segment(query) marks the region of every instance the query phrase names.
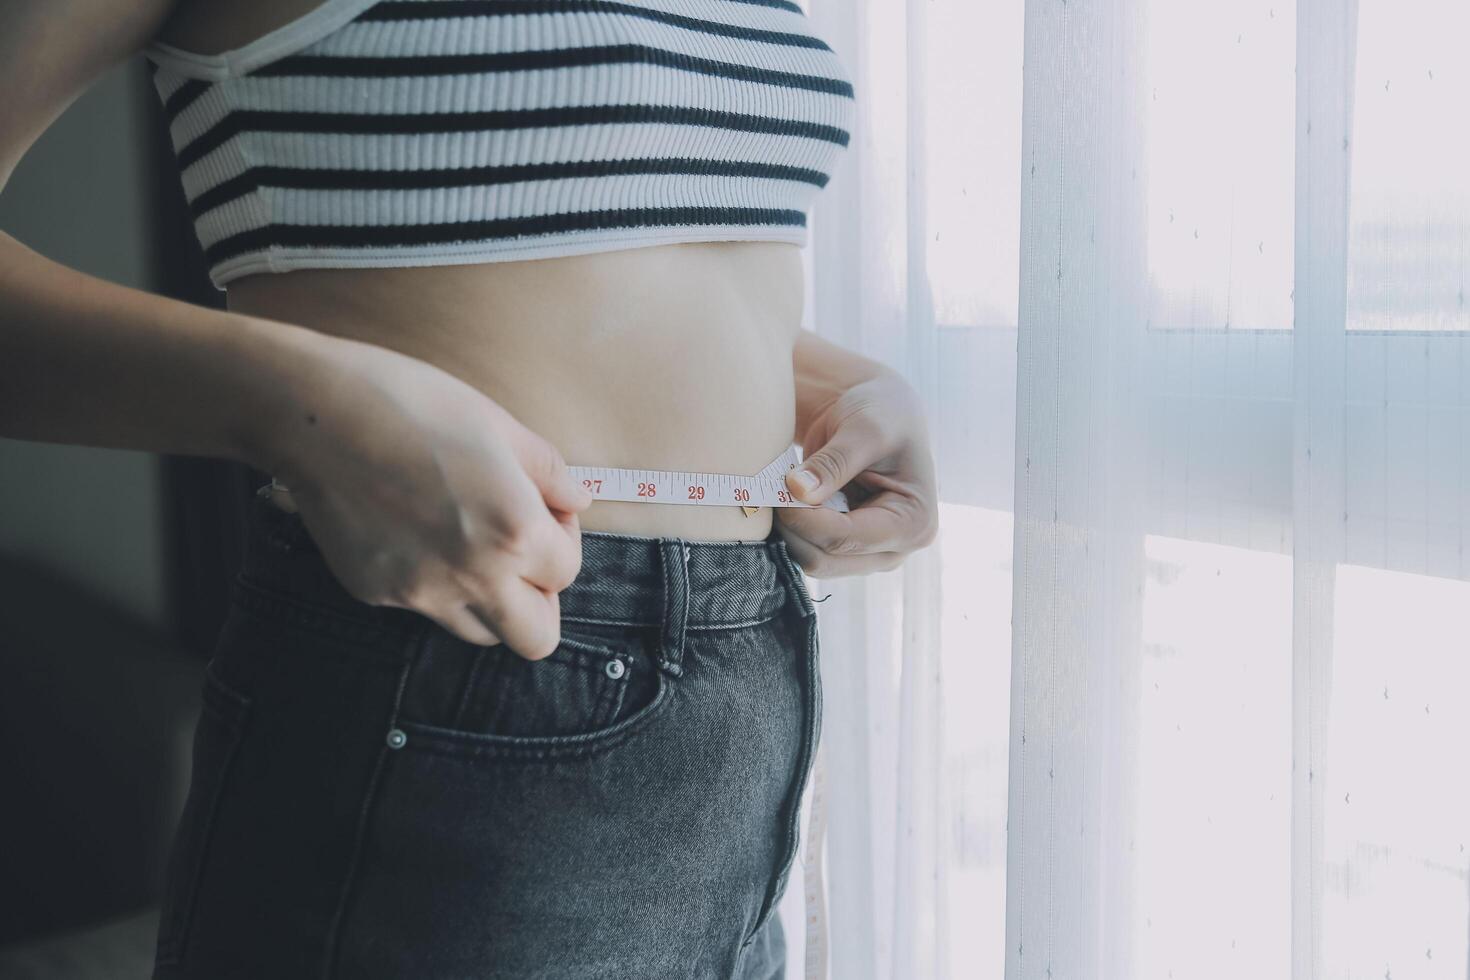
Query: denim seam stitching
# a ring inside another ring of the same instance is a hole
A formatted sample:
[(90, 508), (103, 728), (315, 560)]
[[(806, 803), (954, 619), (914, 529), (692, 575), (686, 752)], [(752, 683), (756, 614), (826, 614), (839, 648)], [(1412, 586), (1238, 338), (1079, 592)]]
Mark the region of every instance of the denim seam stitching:
[(486, 649), (478, 648), (474, 652), (474, 659), (470, 666), (465, 685), (458, 702), (452, 723), (453, 727), (458, 728), (462, 726), (462, 720), (479, 675), (487, 655)]
[(652, 702), (618, 723), (618, 729), (591, 733), (587, 736), (551, 736), (552, 741), (544, 742), (541, 737), (535, 737), (535, 744), (524, 744), (531, 740), (513, 736), (498, 736), (451, 730), (412, 721), (401, 722), (400, 727), (418, 737), (410, 740), (416, 750), (454, 759), (498, 758), (509, 761), (536, 762), (588, 757), (616, 747), (640, 732), (662, 714), (675, 693), (674, 683), (661, 676), (660, 692)]
[[(342, 925), (349, 902), (364, 841), (372, 804), (376, 796), (389, 747), (384, 742), (380, 746), (359, 813), (351, 854), (332, 921), (327, 933), (322, 976), (324, 980), (330, 980), (335, 970)], [(431, 633), (431, 623), (426, 623), (419, 631), (418, 639), (401, 669), (388, 724), (389, 731), (396, 727), (403, 698), (410, 675)]]
[(797, 605), (803, 617), (815, 615), (815, 606), (802, 581), (800, 566), (796, 565), (783, 541), (775, 546), (778, 568), (785, 584), (790, 592), (790, 596)]
[[(784, 606), (777, 606), (770, 614), (757, 619), (728, 622), (688, 622), (685, 627), (686, 631), (712, 631), (743, 628), (765, 623), (780, 616)], [(600, 619), (576, 616), (566, 616), (566, 621), (612, 626), (648, 628), (661, 626), (659, 622)]]
[[(207, 805), (207, 814), (203, 815), (196, 847), (196, 860), (189, 874), (187, 901), (181, 909), (172, 910), (177, 922), (172, 928), (166, 943), (160, 944), (155, 954), (158, 964), (173, 966), (182, 964), (198, 898), (198, 891), (217, 817), (219, 801), (225, 785), (225, 775), (231, 770), (244, 735), (244, 730), (252, 700), (229, 689), (215, 678), (206, 664), (205, 683), (215, 683), (231, 697), (237, 699), (235, 710), (239, 718), (229, 719), (227, 726), (232, 734), (224, 761), (219, 769), (220, 775)], [(209, 710), (215, 717), (225, 720), (226, 709), (205, 703), (201, 693), (201, 710)], [(164, 922), (161, 928), (170, 929), (170, 923)]]
[[(682, 624), (677, 634), (679, 648), (671, 659), (669, 652), (673, 646), (670, 640), (670, 626), (672, 621), (671, 603), (675, 603), (675, 586), (671, 579), (671, 563), (669, 559), (669, 542), (661, 539), (658, 552), (664, 586), (663, 595), (663, 612), (660, 624), (659, 665), (675, 676), (682, 676), (682, 648), (684, 641)], [(680, 546), (682, 552), (682, 541), (676, 539), (674, 543)], [(685, 611), (687, 619), (687, 605)]]
[(810, 778), (820, 730), (821, 697), (817, 624), (816, 618), (803, 613), (801, 621), (806, 625), (805, 652), (806, 695), (803, 700), (802, 752), (798, 761), (797, 774), (793, 779), (789, 810), (786, 816), (783, 848), (775, 877), (771, 881), (755, 925), (742, 943), (742, 949), (749, 945), (776, 910), (779, 902), (778, 894), (786, 885), (800, 846), (800, 803)]

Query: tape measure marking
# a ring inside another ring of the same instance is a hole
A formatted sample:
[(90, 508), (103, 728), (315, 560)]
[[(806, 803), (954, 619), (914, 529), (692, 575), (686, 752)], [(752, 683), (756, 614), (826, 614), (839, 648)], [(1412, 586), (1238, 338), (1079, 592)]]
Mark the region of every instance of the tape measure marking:
[[(749, 476), (730, 474), (616, 468), (596, 466), (569, 466), (568, 471), (599, 499), (646, 503), (666, 503), (692, 505), (741, 506), (748, 517), (761, 506), (784, 507), (827, 507), (844, 513), (850, 509), (843, 491), (836, 491), (820, 505), (807, 504), (796, 499), (786, 487), (785, 472), (800, 465), (801, 446), (794, 444), (756, 474)], [(257, 489), (256, 494), (266, 498), (277, 492), (288, 497), (291, 490), (272, 476), (271, 482)]]
[(645, 503), (744, 507), (748, 515), (757, 507), (826, 507), (842, 512), (850, 510), (845, 495), (838, 490), (818, 506), (799, 501), (786, 486), (785, 473), (801, 463), (801, 447), (794, 444), (755, 475), (653, 470), (591, 466), (568, 466), (570, 473), (598, 499)]

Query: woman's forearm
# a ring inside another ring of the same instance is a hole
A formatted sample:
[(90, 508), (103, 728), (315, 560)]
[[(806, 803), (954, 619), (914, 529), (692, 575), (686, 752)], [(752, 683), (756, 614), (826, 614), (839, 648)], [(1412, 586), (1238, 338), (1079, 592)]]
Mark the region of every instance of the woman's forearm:
[(811, 421), (847, 390), (864, 381), (893, 371), (885, 365), (830, 342), (807, 330), (801, 330), (793, 350), (796, 402), (796, 432), (798, 436), (807, 430)]
[(269, 470), (278, 449), (275, 438), (290, 427), (304, 393), (332, 382), (331, 337), (300, 327), (202, 307), (115, 284), (49, 260), (9, 236), (0, 234), (0, 436), (28, 440), (231, 459)]

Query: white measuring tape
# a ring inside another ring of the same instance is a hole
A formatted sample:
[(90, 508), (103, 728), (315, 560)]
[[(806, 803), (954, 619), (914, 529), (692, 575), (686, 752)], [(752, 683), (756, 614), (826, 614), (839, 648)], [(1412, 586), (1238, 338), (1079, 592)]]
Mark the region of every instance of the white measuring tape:
[(846, 498), (839, 489), (819, 506), (800, 502), (786, 486), (785, 472), (798, 466), (802, 458), (800, 445), (792, 444), (789, 448), (756, 474), (749, 475), (616, 468), (597, 466), (568, 466), (569, 470), (596, 499), (649, 503), (718, 506), (742, 506), (748, 515), (760, 506), (785, 507), (805, 507), (822, 506), (845, 512), (849, 509)]
[[(785, 507), (827, 507), (843, 512), (850, 510), (843, 491), (835, 491), (820, 505), (807, 504), (796, 499), (786, 485), (784, 477), (786, 472), (797, 467), (802, 459), (800, 445), (793, 444), (758, 473), (750, 476), (730, 474), (616, 468), (599, 466), (568, 466), (569, 472), (598, 499), (634, 502), (694, 505), (741, 506), (749, 516), (760, 506)], [(257, 494), (265, 498), (272, 492), (290, 493), (290, 489), (272, 477), (271, 483), (258, 487)]]

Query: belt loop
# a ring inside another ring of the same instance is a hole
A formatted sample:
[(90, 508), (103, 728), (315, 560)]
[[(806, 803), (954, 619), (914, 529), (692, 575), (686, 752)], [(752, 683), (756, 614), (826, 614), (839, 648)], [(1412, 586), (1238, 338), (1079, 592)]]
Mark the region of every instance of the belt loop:
[(659, 538), (660, 559), (664, 581), (664, 605), (661, 635), (660, 666), (675, 676), (682, 675), (682, 660), (688, 616), (690, 589), (687, 565), (689, 552), (688, 545), (680, 538)]
[(799, 566), (791, 556), (785, 540), (778, 536), (771, 543), (779, 572), (792, 598), (797, 604), (802, 617), (816, 615), (815, 605), (805, 585), (804, 574)]

